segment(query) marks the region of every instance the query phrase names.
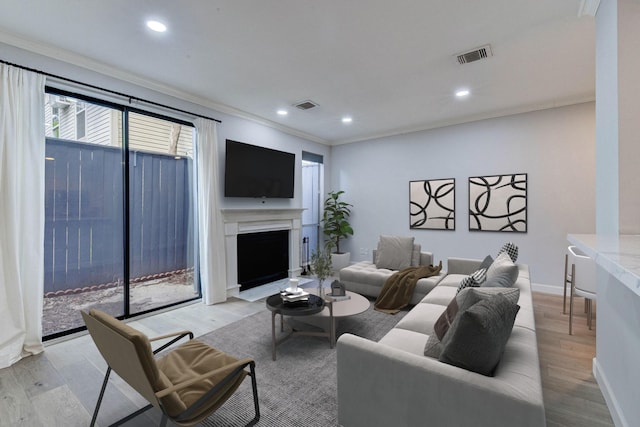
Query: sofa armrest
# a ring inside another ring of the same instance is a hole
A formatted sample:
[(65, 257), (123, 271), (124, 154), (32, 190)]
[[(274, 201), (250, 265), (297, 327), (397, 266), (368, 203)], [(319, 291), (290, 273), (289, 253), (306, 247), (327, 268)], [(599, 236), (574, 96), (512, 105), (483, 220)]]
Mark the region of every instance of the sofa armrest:
[(349, 334), (343, 334), (337, 342), (338, 423), (344, 427), (398, 426), (407, 427), (419, 425), (450, 426), (473, 425), (510, 426), (545, 426), (545, 417), (541, 389), (538, 396), (534, 396), (509, 384), (508, 380), (485, 376), (442, 363), (435, 359), (414, 354)]
[(482, 261), (474, 259), (449, 257), (448, 262), (447, 270), (448, 274), (460, 274), (469, 275), (476, 271), (479, 267)]

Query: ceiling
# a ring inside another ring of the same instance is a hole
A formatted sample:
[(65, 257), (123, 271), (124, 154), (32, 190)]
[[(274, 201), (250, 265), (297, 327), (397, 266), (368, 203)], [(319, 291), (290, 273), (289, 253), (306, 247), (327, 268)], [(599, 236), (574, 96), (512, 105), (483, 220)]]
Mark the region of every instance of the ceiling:
[[(249, 117), (319, 142), (336, 144), (461, 123), (480, 119), (594, 100), (595, 94), (595, 24), (593, 16), (584, 13), (585, 0), (312, 0), (120, 0), (98, 1), (66, 0), (4, 0), (0, 17), (0, 41), (44, 54), (178, 96), (219, 110)], [(459, 66), (455, 55), (490, 43), (493, 57)], [(151, 17), (167, 24), (169, 30), (162, 34), (149, 32), (144, 23)], [(291, 104), (310, 99), (319, 106), (302, 112)], [(469, 97), (457, 98), (454, 92), (463, 87), (471, 91)], [(343, 115), (354, 118), (351, 124), (341, 123)], [(283, 108), (290, 113), (280, 117), (276, 111)]]

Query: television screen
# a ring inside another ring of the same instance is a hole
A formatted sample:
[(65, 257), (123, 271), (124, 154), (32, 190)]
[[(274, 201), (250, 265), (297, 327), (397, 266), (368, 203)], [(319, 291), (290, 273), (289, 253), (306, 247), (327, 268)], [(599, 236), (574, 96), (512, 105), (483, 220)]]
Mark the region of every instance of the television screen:
[(295, 154), (239, 142), (227, 139), (226, 144), (225, 167), (225, 197), (280, 198), (294, 198)]

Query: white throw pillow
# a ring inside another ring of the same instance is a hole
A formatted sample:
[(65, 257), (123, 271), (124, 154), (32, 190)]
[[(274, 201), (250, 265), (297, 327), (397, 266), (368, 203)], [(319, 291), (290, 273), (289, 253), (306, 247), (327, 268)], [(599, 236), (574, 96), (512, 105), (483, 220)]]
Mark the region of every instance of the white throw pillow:
[(378, 245), (375, 263), (377, 268), (383, 268), (393, 270), (401, 270), (410, 266), (411, 264), (414, 245), (414, 237), (387, 236), (381, 235)]
[(487, 270), (486, 279), (488, 280), (503, 273), (511, 273), (514, 269), (517, 270), (517, 266), (513, 262), (507, 252), (501, 252), (489, 267)]

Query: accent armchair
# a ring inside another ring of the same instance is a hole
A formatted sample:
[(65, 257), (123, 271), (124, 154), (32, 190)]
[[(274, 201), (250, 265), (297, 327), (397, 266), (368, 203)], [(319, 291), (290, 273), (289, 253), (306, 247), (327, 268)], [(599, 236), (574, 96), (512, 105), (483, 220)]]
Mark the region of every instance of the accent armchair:
[[(255, 372), (255, 362), (251, 359), (239, 360), (193, 338), (193, 333), (186, 331), (170, 334), (150, 339), (142, 333), (110, 315), (92, 308), (89, 313), (82, 311), (83, 319), (97, 347), (107, 363), (108, 367), (90, 426), (94, 427), (111, 371), (112, 369), (126, 382), (151, 403), (111, 425), (120, 425), (154, 406), (163, 411), (160, 426), (165, 427), (168, 419), (181, 426), (191, 426), (205, 419), (220, 407), (237, 389), (247, 375), (251, 376), (255, 414), (255, 418), (247, 425), (254, 425), (259, 419), (260, 415)], [(156, 359), (155, 354), (161, 352), (188, 335), (189, 340)], [(173, 338), (153, 352), (151, 342), (169, 338)]]

